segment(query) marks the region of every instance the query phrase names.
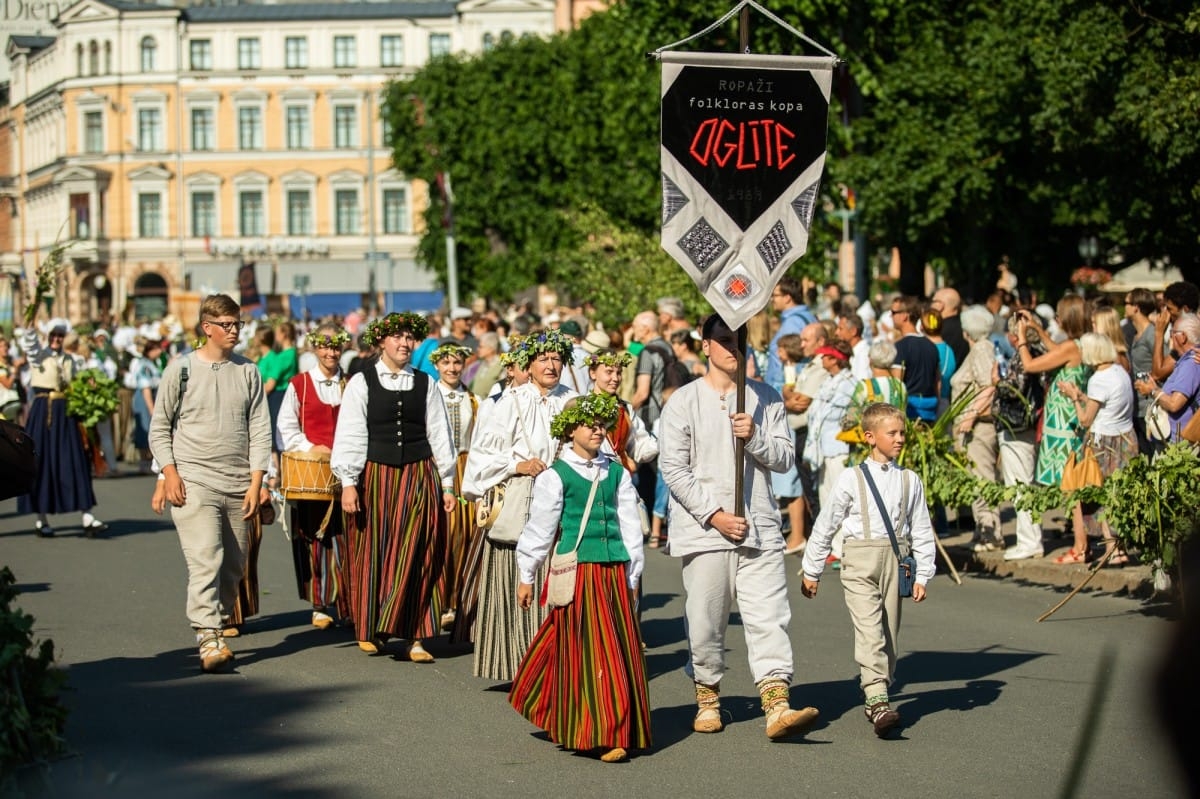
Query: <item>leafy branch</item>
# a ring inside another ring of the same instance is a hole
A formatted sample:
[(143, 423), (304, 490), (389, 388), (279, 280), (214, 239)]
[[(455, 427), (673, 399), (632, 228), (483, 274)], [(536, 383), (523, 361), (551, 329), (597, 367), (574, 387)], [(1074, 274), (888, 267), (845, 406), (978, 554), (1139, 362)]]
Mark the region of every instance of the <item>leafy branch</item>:
[(24, 324), (26, 328), (30, 327), (36, 317), (38, 309), (45, 299), (54, 297), (58, 275), (64, 266), (64, 253), (70, 244), (69, 240), (55, 244), (37, 268), (34, 287), (27, 287), (27, 296), (31, 296), (32, 300), (26, 306), (24, 310)]

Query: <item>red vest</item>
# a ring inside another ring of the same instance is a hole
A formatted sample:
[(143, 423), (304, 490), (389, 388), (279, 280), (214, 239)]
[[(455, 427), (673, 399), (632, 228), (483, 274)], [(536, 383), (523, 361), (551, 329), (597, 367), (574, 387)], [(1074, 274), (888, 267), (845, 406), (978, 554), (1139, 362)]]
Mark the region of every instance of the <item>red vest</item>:
[(292, 378), (291, 383), (295, 391), (299, 407), (299, 417), (302, 431), (307, 439), (313, 444), (332, 448), (335, 430), (340, 406), (331, 406), (322, 402), (313, 381), (313, 376), (308, 373), (302, 373)]

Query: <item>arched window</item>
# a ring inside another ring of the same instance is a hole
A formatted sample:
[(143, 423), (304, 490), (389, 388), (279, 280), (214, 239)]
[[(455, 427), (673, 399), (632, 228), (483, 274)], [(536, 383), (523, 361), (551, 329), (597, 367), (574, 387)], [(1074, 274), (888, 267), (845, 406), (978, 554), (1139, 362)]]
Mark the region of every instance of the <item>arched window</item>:
[(169, 291), (167, 281), (161, 276), (152, 272), (147, 272), (139, 276), (135, 283), (133, 295), (134, 311), (135, 320), (139, 322), (146, 320), (155, 320), (163, 318), (168, 313), (168, 299)]
[(88, 74), (94, 76), (99, 74), (99, 47), (97, 41), (91, 40), (89, 47), (89, 69)]
[(156, 68), (156, 40), (151, 36), (144, 36), (140, 43), (140, 66), (141, 72), (146, 73), (154, 72)]
[(511, 44), (514, 40), (514, 35), (510, 30), (502, 31), (500, 38), (501, 43), (506, 45)]
[(79, 43), (76, 48), (76, 56), (77, 64), (76, 71), (78, 77), (84, 77), (85, 56), (85, 52), (83, 44)]
[(104, 44), (104, 74), (108, 75), (112, 73), (112, 46), (111, 42), (106, 40)]
[(483, 35), (482, 42), (482, 48), (485, 53), (495, 48), (495, 36), (489, 32)]

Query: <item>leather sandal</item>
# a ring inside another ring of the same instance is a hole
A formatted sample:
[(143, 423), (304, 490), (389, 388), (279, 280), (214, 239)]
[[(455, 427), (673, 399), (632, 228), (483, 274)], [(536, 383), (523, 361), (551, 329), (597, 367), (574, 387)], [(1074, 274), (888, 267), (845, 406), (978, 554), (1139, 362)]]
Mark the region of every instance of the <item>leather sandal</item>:
[(1074, 564), (1082, 564), (1086, 562), (1086, 553), (1081, 552), (1077, 552), (1072, 548), (1062, 555), (1055, 558), (1054, 562), (1061, 565)]
[(435, 661), (434, 657), (423, 648), (422, 643), (418, 640), (411, 643), (408, 649), (408, 658), (411, 662), (418, 663), (431, 663)]
[(621, 747), (616, 747), (601, 754), (599, 759), (603, 762), (608, 763), (614, 763), (621, 762), (627, 759), (627, 751)]
[(715, 733), (720, 732), (724, 729), (724, 725), (720, 711), (719, 706), (711, 707), (701, 707), (695, 716), (693, 724), (693, 731), (700, 733)]

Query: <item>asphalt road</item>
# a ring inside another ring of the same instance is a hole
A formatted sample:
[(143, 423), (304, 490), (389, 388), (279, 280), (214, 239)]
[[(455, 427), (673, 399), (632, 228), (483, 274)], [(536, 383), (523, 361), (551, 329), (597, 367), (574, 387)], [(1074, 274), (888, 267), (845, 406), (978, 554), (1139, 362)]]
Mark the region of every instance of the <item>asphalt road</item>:
[(1075, 762), (1081, 767), (1076, 796), (1153, 798), (1185, 796), (1183, 782), (1148, 696), (1173, 622), (1168, 607), (1105, 593), (1081, 593), (1044, 623), (1034, 621), (1067, 590), (971, 572), (960, 586), (939, 575), (926, 603), (905, 605), (895, 702), (907, 724), (896, 740), (878, 740), (863, 716), (849, 621), (836, 575), (829, 574), (817, 599), (804, 600), (791, 563), (796, 673), (792, 703), (819, 707), (822, 721), (807, 736), (792, 742), (770, 744), (746, 663), (744, 638), (735, 612), (727, 642), (731, 667), (722, 688), (728, 728), (718, 736), (692, 734), (693, 696), (686, 675), (679, 562), (654, 550), (648, 553), (644, 620), (655, 748), (624, 764), (610, 765), (560, 750), (509, 707), (503, 689), (471, 676), (470, 650), (431, 641), (435, 665), (360, 654), (348, 630), (315, 631), (294, 586), (289, 550), (279, 526), (267, 528), (261, 560), (262, 612), (233, 643), (238, 669), (227, 675), (202, 675), (184, 612), (184, 565), (172, 527), (149, 510), (150, 478), (97, 480), (98, 515), (113, 525), (105, 539), (84, 539), (75, 514), (52, 519), (60, 534), (50, 541), (33, 537), (32, 518), (15, 516), (15, 500), (0, 501), (0, 563), (12, 567), (22, 592), (17, 604), (36, 617), (37, 634), (54, 640), (60, 662), (69, 669), (69, 756), (18, 774), (23, 795), (67, 797), (456, 797), (761, 796), (882, 797), (905, 796), (1060, 797)]

